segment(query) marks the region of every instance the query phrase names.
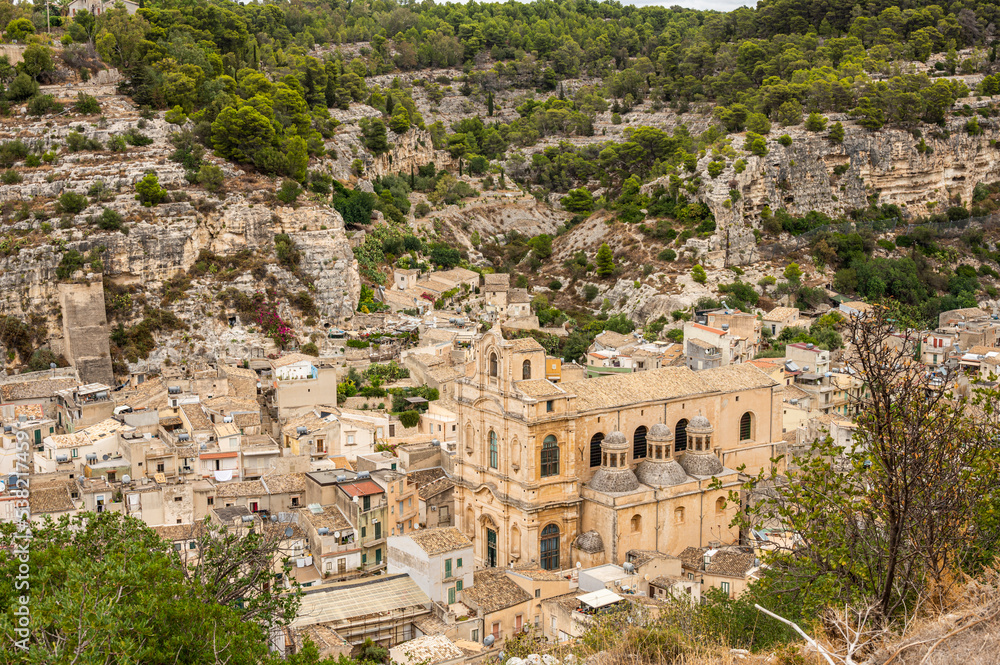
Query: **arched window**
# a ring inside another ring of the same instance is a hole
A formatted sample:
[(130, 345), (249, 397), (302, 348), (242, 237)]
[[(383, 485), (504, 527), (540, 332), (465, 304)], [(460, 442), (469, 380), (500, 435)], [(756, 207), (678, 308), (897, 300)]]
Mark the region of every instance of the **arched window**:
[(590, 444), (590, 468), (601, 466), (602, 460), (602, 442), (604, 438), (604, 433), (597, 433), (593, 435)]
[(647, 457), (647, 443), (646, 438), (648, 429), (644, 426), (640, 426), (635, 431), (633, 437), (633, 459), (641, 459)]
[(675, 520), (675, 524), (683, 524), (685, 518), (684, 511), (684, 507), (679, 507), (674, 510)]
[(685, 451), (687, 448), (687, 435), (686, 430), (688, 423), (688, 419), (682, 419), (675, 425), (675, 452)]
[(489, 434), (489, 466), (493, 469), (498, 469), (498, 441), (496, 431), (491, 430)]
[(522, 365), (522, 377), (525, 381), (531, 379), (531, 364), (530, 360), (525, 360)]
[(555, 436), (549, 435), (544, 440), (541, 455), (541, 477), (547, 477), (554, 476), (559, 474), (559, 447)]
[(725, 511), (726, 503), (726, 499), (722, 497), (718, 497), (716, 501), (716, 513), (722, 513)]
[(543, 529), (541, 535), (540, 550), (541, 568), (547, 570), (558, 570), (559, 566), (560, 538), (560, 531), (557, 525), (551, 524)]
[(489, 373), (490, 377), (498, 377), (498, 360), (496, 352), (490, 354), (489, 365)]
[(753, 415), (748, 411), (743, 414), (740, 420), (740, 441), (746, 441), (754, 438), (753, 425)]
[(640, 515), (637, 514), (632, 517), (630, 522), (631, 524), (631, 528), (632, 532), (641, 532), (641, 525), (642, 519)]

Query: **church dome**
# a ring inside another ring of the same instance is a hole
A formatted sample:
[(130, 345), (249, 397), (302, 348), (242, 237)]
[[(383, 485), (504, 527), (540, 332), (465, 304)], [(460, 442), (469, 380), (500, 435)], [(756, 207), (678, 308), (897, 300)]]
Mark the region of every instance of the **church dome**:
[(679, 485), (690, 480), (684, 469), (676, 460), (670, 459), (661, 460), (645, 459), (636, 470), (637, 480), (646, 485), (660, 487)]
[(721, 474), (724, 469), (722, 462), (717, 455), (710, 451), (696, 451), (690, 450), (685, 452), (679, 463), (689, 475), (698, 476), (715, 476)]
[(709, 420), (703, 415), (699, 414), (691, 419), (687, 426), (687, 431), (690, 432), (694, 431), (701, 432), (711, 432), (713, 428)]
[(629, 444), (627, 439), (623, 433), (619, 431), (613, 431), (604, 438), (601, 444), (603, 450), (611, 450), (628, 449)]
[(667, 426), (661, 423), (657, 423), (650, 428), (647, 434), (647, 441), (667, 441), (673, 439), (673, 431)]
[(589, 489), (604, 493), (622, 493), (634, 491), (640, 487), (639, 481), (630, 468), (609, 468), (601, 467), (594, 475), (588, 485)]

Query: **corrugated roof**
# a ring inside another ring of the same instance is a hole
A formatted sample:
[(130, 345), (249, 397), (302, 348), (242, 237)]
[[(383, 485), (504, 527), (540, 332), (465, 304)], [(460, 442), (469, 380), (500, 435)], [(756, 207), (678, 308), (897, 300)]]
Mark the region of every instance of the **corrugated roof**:
[(375, 577), (364, 581), (337, 585), (324, 585), (314, 590), (306, 590), (301, 600), (298, 615), (292, 625), (295, 628), (318, 623), (334, 624), (352, 618), (380, 614), (411, 607), (427, 607), (431, 600), (408, 575)]

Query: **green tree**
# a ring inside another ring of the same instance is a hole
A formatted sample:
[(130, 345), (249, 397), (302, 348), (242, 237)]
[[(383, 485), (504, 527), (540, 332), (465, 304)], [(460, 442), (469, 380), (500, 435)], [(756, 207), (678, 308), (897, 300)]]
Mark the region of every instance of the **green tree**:
[(784, 278), (790, 282), (795, 283), (799, 283), (803, 275), (803, 272), (797, 263), (792, 262), (787, 265), (783, 273)]
[(707, 274), (703, 267), (700, 264), (696, 264), (692, 269), (691, 273), (692, 279), (696, 282), (701, 284), (705, 284), (707, 280)]
[(845, 132), (841, 122), (837, 121), (832, 125), (828, 134), (829, 140), (837, 144), (843, 143)]
[(259, 156), (265, 147), (271, 146), (275, 139), (275, 131), (269, 120), (249, 104), (238, 109), (227, 107), (221, 111), (211, 126), (213, 145), (220, 155), (236, 162), (252, 162), (255, 156)]
[(27, 74), (36, 80), (54, 71), (55, 67), (52, 57), (52, 50), (40, 44), (31, 44), (24, 50), (22, 62), (18, 64), (17, 69)]
[(827, 118), (816, 112), (811, 112), (808, 116), (805, 123), (805, 128), (811, 132), (821, 132), (826, 128), (827, 122)]
[(389, 126), (391, 130), (397, 134), (402, 134), (409, 130), (411, 124), (410, 117), (406, 109), (403, 105), (399, 105), (391, 116)]
[(218, 192), (224, 186), (224, 174), (221, 168), (213, 164), (207, 163), (202, 165), (197, 175), (197, 182), (211, 192)]
[[(181, 662), (193, 665), (212, 665), (224, 660), (232, 665), (273, 664), (283, 661), (268, 654), (269, 631), (287, 626), (296, 614), (299, 602), (298, 587), (285, 564), (282, 575), (292, 582), (292, 592), (285, 595), (275, 582), (274, 565), (281, 565), (281, 541), (285, 525), (258, 524), (253, 531), (201, 524), (191, 527), (191, 539), (198, 543), (197, 557), (189, 558), (187, 549), (178, 552), (138, 519), (108, 511), (49, 519), (32, 525), (32, 546), (26, 551), (33, 614), (46, 627), (29, 633), (27, 659), (41, 663), (70, 663), (69, 654), (97, 653), (99, 662)], [(19, 592), (14, 585), (22, 561), (14, 545), (20, 541), (12, 523), (0, 525), (0, 571), (6, 583), (0, 585), (0, 634), (13, 645)], [(314, 648), (300, 661), (300, 665), (320, 662)], [(76, 662), (97, 662), (87, 656)]]
[(4, 30), (9, 38), (21, 42), (29, 35), (35, 33), (35, 28), (32, 22), (26, 18), (18, 18), (9, 22)]
[(613, 253), (607, 243), (603, 243), (598, 250), (596, 258), (597, 274), (600, 277), (607, 277), (613, 275), (615, 271), (615, 265)]
[(165, 201), (167, 197), (167, 192), (159, 185), (158, 176), (154, 173), (148, 173), (135, 185), (136, 193), (136, 199), (140, 201), (143, 205), (148, 207), (156, 205)]
[(145, 39), (152, 28), (142, 15), (131, 15), (123, 5), (108, 10), (98, 18), (98, 36), (96, 40), (97, 49), (103, 59), (121, 69), (128, 70), (135, 66), (152, 43)]
[(309, 160), (308, 147), (305, 140), (301, 137), (296, 135), (287, 140), (286, 149), (288, 168), (288, 175), (292, 178), (300, 182), (305, 181)]
[(379, 155), (388, 152), (390, 147), (388, 143), (386, 127), (383, 121), (379, 118), (375, 118), (362, 128), (362, 141), (366, 148), (374, 155)]
[(39, 90), (39, 84), (30, 76), (23, 72), (18, 74), (11, 84), (6, 94), (7, 98), (14, 101), (22, 101), (30, 98), (38, 94)]
[(589, 214), (594, 209), (594, 199), (592, 194), (587, 188), (579, 188), (570, 190), (567, 195), (561, 198), (560, 202), (565, 209), (570, 212), (584, 214)]

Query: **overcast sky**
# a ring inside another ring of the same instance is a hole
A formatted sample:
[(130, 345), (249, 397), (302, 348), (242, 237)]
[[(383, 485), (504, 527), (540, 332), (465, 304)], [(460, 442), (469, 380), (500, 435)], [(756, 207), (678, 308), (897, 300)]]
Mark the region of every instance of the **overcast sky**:
[(697, 9), (707, 9), (723, 11), (730, 11), (742, 6), (747, 6), (751, 7), (756, 6), (756, 0), (620, 0), (625, 4), (630, 4), (638, 6), (657, 5), (672, 6), (677, 5)]

